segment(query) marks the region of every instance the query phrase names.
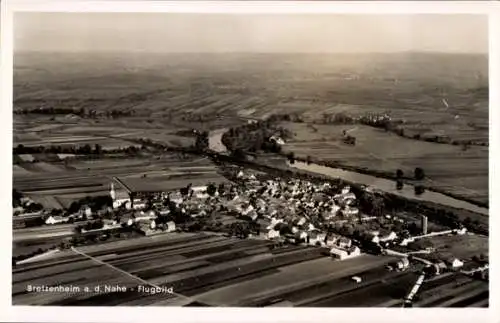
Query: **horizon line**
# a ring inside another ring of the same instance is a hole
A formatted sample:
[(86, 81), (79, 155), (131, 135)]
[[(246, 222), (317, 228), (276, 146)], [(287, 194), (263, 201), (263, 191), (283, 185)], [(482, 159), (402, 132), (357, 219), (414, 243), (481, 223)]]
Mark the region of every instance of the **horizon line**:
[(256, 54), (285, 55), (283, 54), (292, 55), (330, 54), (335, 55), (363, 55), (392, 54), (441, 54), (464, 55), (484, 55), (488, 56), (490, 52), (465, 52), (455, 51), (417, 50), (395, 51), (390, 51), (384, 52), (380, 51), (368, 52), (336, 52), (330, 51), (304, 52), (285, 52), (271, 51), (267, 52), (259, 51), (211, 51), (207, 52), (199, 51), (153, 51), (131, 50), (124, 51), (122, 50), (91, 50), (93, 49), (76, 51), (68, 50), (24, 49), (17, 50), (13, 50), (13, 54), (20, 53), (53, 53), (76, 54), (82, 53), (83, 54), (88, 54), (93, 53), (97, 54), (118, 53), (126, 55), (127, 54)]

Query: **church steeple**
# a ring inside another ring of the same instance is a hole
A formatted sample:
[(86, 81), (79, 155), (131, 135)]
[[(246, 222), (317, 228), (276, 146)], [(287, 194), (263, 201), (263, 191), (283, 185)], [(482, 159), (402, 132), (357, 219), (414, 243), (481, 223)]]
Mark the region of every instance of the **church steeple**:
[(111, 181), (110, 190), (110, 196), (112, 199), (114, 201), (116, 197), (116, 195), (114, 187), (114, 183), (112, 182)]

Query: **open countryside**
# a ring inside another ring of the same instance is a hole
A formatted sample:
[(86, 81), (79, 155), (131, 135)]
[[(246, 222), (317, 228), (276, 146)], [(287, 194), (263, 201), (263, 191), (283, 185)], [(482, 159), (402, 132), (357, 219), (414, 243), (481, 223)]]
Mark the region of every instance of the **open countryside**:
[(14, 57), (13, 178), (12, 305), (82, 306), (317, 307), (489, 307), (488, 54), (414, 51), (348, 53), (189, 53), (117, 51), (17, 50)]

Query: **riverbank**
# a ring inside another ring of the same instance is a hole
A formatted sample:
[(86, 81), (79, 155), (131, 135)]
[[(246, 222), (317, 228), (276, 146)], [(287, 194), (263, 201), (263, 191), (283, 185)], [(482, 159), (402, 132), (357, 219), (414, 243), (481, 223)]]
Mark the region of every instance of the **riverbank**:
[[(468, 210), (423, 200), (419, 200), (401, 196), (388, 192), (379, 192), (380, 196), (384, 199), (386, 208), (388, 212), (395, 211), (403, 211), (413, 213), (419, 216), (426, 215), (430, 221), (449, 227), (455, 227), (458, 223), (471, 222), (466, 226), (470, 231), (487, 235), (489, 231), (489, 216)], [(269, 162), (241, 160), (231, 156), (220, 155), (216, 153), (208, 153), (217, 162), (225, 162), (239, 166), (271, 174), (276, 177), (289, 178), (299, 178), (312, 181), (318, 180), (332, 183), (334, 185), (350, 185), (353, 191), (356, 195), (364, 194), (363, 185), (355, 182), (316, 173), (291, 167), (284, 162), (268, 161)]]
[[(313, 164), (331, 168), (335, 168), (358, 173), (372, 176), (389, 180), (396, 182), (398, 179), (394, 174), (387, 172), (364, 168), (347, 165), (338, 162), (332, 161), (324, 161), (311, 158), (310, 161)], [(417, 181), (411, 178), (407, 177), (402, 177), (401, 180), (406, 184), (414, 186), (420, 186), (424, 188), (429, 191), (442, 194), (452, 198), (466, 202), (482, 208), (489, 208), (489, 203), (484, 203), (459, 194), (449, 192), (445, 190), (421, 183), (421, 181)], [(301, 162), (308, 163), (308, 158), (301, 156), (295, 156), (294, 159)], [(418, 182), (418, 184), (414, 183)]]

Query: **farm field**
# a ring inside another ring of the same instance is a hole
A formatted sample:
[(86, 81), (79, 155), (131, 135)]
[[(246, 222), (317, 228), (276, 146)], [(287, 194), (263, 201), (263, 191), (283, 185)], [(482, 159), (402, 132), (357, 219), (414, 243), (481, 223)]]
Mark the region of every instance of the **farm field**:
[[(18, 53), (16, 57), (14, 76), (14, 109), (61, 105), (95, 109), (100, 112), (115, 109), (123, 111), (134, 109), (138, 113), (130, 122), (123, 119), (123, 126), (130, 128), (150, 129), (155, 127), (164, 128), (174, 119), (173, 125), (191, 127), (196, 122), (177, 118), (180, 114), (189, 113), (214, 116), (218, 114), (236, 117), (262, 118), (274, 113), (299, 113), (309, 120), (322, 118), (323, 113), (391, 112), (393, 118), (404, 118), (416, 131), (432, 133), (442, 130), (454, 139), (470, 136), (488, 138), (488, 61), (486, 55), (397, 54), (371, 55), (276, 54), (272, 55), (217, 54), (141, 54), (121, 55), (97, 53), (84, 55), (56, 53), (35, 56), (31, 53)], [(236, 120), (222, 120), (218, 128), (232, 124)], [(444, 107), (443, 98), (450, 107)], [(82, 122), (73, 117), (72, 122)], [(122, 121), (112, 120), (116, 125)]]
[[(20, 265), (13, 269), (13, 305), (66, 305), (77, 306), (88, 305), (111, 306), (166, 306), (198, 304), (204, 306), (307, 306), (349, 307), (378, 306), (401, 306), (402, 300), (412, 287), (418, 275), (412, 271), (406, 272), (390, 272), (383, 267), (395, 258), (384, 256), (362, 255), (351, 260), (337, 261), (323, 255), (323, 249), (310, 247), (285, 247), (270, 249), (272, 242), (263, 240), (240, 240), (209, 233), (173, 233), (150, 237), (144, 237), (81, 247), (56, 253), (32, 263)], [(488, 283), (478, 282), (459, 274), (446, 275), (424, 282), (419, 303), (430, 290), (447, 291), (453, 282), (457, 287), (464, 282), (477, 289), (475, 293), (467, 294), (470, 290), (466, 288), (458, 290), (454, 298), (442, 299), (442, 306), (453, 306), (460, 302), (466, 302), (466, 306), (484, 306)], [(25, 288), (28, 283), (49, 285), (62, 284), (93, 288), (97, 285), (121, 284), (135, 289), (124, 292), (108, 293), (28, 293)], [(161, 293), (151, 295), (138, 293), (137, 285), (154, 284), (172, 287), (176, 295)], [(358, 285), (349, 278), (355, 275), (362, 277), (364, 281)], [(438, 301), (435, 306), (441, 306)]]
[(204, 185), (211, 181), (226, 181), (217, 173), (217, 169), (209, 159), (197, 157), (182, 159), (174, 154), (163, 154), (156, 157), (151, 157), (120, 159), (76, 160), (69, 160), (64, 164), (57, 163), (53, 164), (45, 163), (14, 165), (13, 187), (21, 191), (26, 195), (31, 197), (49, 209), (67, 207), (74, 201), (88, 196), (105, 195), (109, 194), (109, 187), (113, 177), (122, 177), (138, 183), (143, 183), (142, 189), (153, 189), (152, 185), (157, 189), (176, 189), (187, 185), (187, 180)]
[[(467, 151), (463, 151), (459, 146), (431, 143), (402, 138), (394, 134), (366, 126), (312, 125), (293, 123), (286, 123), (282, 125), (296, 134), (284, 146), (284, 151), (293, 151), (295, 155), (303, 157), (312, 156), (318, 160), (335, 161), (345, 165), (394, 174), (397, 169), (403, 170), (406, 175), (411, 177), (415, 167), (422, 167), (430, 179), (427, 185), (461, 196), (482, 202), (488, 202), (488, 147), (471, 146)], [(350, 135), (356, 137), (356, 146), (345, 145), (342, 141), (342, 130), (347, 130)]]
[[(321, 255), (322, 248), (294, 247), (270, 249), (271, 242), (259, 240), (241, 240), (222, 237), (207, 233), (186, 234), (175, 233), (151, 237), (145, 237), (77, 248), (79, 253), (70, 250), (51, 255), (42, 260), (14, 268), (13, 279), (13, 303), (19, 305), (25, 304), (54, 305), (81, 305), (90, 304), (103, 306), (120, 305), (175, 305), (179, 299), (187, 304), (195, 301), (204, 305), (249, 306), (258, 303), (264, 306), (281, 298), (299, 304), (300, 300), (311, 299), (313, 287), (326, 283), (342, 285), (346, 291), (358, 289), (357, 285), (349, 281), (350, 275), (363, 272), (374, 282), (378, 281), (381, 268), (393, 258), (363, 255), (358, 258), (341, 262)], [(61, 293), (26, 293), (26, 284), (61, 284), (93, 287), (98, 284), (123, 284), (132, 288), (146, 282), (163, 285), (168, 280), (175, 292), (183, 296), (166, 295), (161, 293), (154, 295), (141, 295), (137, 290), (118, 293), (102, 293), (98, 295), (90, 293), (65, 294)], [(258, 287), (257, 282), (269, 282)], [(129, 274), (138, 277), (136, 281)], [(93, 257), (93, 262), (87, 256)], [(320, 292), (317, 297), (323, 297)]]
[(489, 307), (489, 296), (488, 283), (483, 281), (476, 280), (464, 275), (451, 273), (435, 277), (423, 283), (418, 297), (413, 307)]
[(478, 256), (481, 254), (488, 255), (488, 237), (480, 235), (474, 235), (468, 234), (463, 236), (453, 235), (436, 236), (429, 238), (437, 252), (444, 255), (452, 255), (462, 260), (470, 260), (474, 256)]

